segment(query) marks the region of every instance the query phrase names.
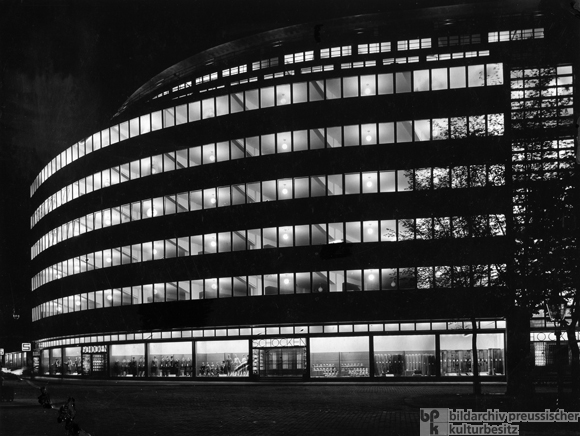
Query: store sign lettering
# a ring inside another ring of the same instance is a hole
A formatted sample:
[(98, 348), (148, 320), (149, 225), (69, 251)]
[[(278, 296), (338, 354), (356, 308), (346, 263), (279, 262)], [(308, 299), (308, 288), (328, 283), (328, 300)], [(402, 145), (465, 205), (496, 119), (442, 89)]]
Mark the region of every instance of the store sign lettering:
[(83, 346), (82, 349), (82, 353), (88, 354), (95, 353), (106, 353), (107, 351), (107, 345), (96, 345), (94, 346)]
[(305, 346), (306, 346), (306, 342), (304, 338), (274, 338), (270, 339), (263, 339), (253, 340), (253, 347), (257, 348), (280, 347)]

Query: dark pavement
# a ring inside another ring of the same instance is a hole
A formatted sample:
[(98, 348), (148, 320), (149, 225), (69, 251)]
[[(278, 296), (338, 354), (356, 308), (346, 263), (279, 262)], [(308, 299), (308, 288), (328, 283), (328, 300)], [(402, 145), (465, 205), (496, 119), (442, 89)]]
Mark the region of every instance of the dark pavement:
[[(419, 408), (444, 407), (457, 409), (468, 408), (475, 410), (498, 409), (502, 411), (529, 411), (553, 408), (555, 401), (555, 388), (537, 388), (535, 396), (516, 399), (505, 395), (505, 385), (483, 385), (483, 396), (473, 398), (470, 384), (431, 384), (427, 385), (391, 384), (287, 384), (241, 383), (235, 384), (180, 382), (173, 384), (149, 381), (118, 382), (114, 381), (90, 382), (80, 380), (72, 382), (36, 379), (32, 382), (37, 386), (47, 385), (53, 402), (62, 403), (70, 396), (75, 397), (77, 410), (76, 422), (93, 436), (134, 435), (229, 435), (419, 435)], [(13, 403), (0, 403), (0, 436), (16, 436), (65, 435), (64, 426), (56, 422), (57, 410), (42, 409), (37, 400), (40, 391), (25, 381), (9, 381), (4, 384), (15, 387), (16, 396)], [(580, 435), (580, 424), (529, 423), (520, 425), (520, 435)]]

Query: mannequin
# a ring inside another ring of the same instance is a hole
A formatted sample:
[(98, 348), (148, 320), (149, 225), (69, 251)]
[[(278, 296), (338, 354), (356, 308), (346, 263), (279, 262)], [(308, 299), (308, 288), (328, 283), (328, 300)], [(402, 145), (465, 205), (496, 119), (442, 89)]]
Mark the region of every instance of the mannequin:
[(131, 377), (136, 377), (137, 375), (137, 362), (134, 356), (132, 356), (130, 361), (129, 364), (129, 375), (133, 376)]
[(113, 376), (115, 377), (119, 377), (121, 373), (121, 366), (119, 360), (116, 360), (113, 367)]
[(138, 364), (138, 376), (140, 377), (144, 377), (145, 373), (145, 363), (143, 357), (140, 357)]
[(158, 375), (158, 371), (159, 363), (156, 356), (155, 355), (151, 363), (151, 373), (153, 377), (157, 377)]

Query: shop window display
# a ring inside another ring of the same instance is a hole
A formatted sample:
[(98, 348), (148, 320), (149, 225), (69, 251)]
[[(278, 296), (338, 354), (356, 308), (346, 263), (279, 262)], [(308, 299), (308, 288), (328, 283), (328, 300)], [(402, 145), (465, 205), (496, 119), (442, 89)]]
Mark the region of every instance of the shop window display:
[(369, 341), (368, 337), (342, 337), (338, 338), (311, 338), (310, 342), (311, 362), (311, 378), (317, 378), (340, 377), (369, 377)]
[(48, 375), (50, 374), (50, 350), (46, 349), (42, 350), (41, 361), (41, 374)]
[(81, 351), (81, 347), (68, 347), (64, 349), (63, 364), (64, 375), (80, 376), (82, 374)]
[[(441, 335), (441, 375), (446, 376), (469, 376), (473, 375), (473, 367), (472, 334), (466, 335)], [(501, 375), (505, 375), (504, 362), (504, 341), (503, 334), (477, 334), (477, 350), (478, 354), (477, 359), (479, 371), (479, 375), (484, 376)]]
[(375, 377), (392, 377), (409, 376), (413, 377), (430, 376), (435, 376), (435, 335), (413, 336), (406, 336), (382, 336), (374, 338), (374, 351)]
[(50, 350), (49, 369), (49, 375), (62, 375), (62, 348), (55, 348)]
[(121, 345), (111, 345), (110, 361), (111, 375), (114, 377), (145, 377), (144, 368), (145, 348), (144, 344), (125, 344)]
[(192, 342), (171, 342), (169, 343), (153, 343), (149, 345), (149, 375), (152, 377), (193, 377)]
[(249, 348), (248, 341), (242, 340), (236, 341), (201, 341), (196, 343), (196, 375), (200, 377), (247, 377), (249, 374)]

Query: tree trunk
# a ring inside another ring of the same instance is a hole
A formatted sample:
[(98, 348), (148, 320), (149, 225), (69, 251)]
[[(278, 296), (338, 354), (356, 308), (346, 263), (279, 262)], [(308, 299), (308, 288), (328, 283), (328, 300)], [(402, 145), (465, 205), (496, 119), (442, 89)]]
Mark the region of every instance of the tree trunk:
[(477, 344), (477, 323), (474, 317), (471, 321), (472, 323), (472, 360), (473, 382), (473, 392), (475, 396), (481, 395), (481, 383), (479, 373), (479, 364)]

